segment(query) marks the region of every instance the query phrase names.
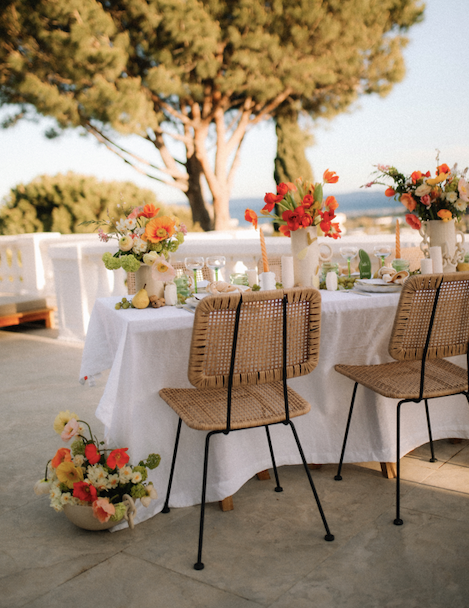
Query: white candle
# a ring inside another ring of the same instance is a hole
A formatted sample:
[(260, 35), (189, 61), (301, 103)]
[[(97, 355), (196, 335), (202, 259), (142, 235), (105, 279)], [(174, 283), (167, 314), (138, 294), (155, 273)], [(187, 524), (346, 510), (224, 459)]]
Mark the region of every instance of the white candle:
[(294, 265), (293, 256), (281, 256), (282, 274), (282, 282), (283, 288), (292, 288), (294, 285)]
[(259, 275), (260, 287), (261, 291), (273, 290), (276, 289), (276, 278), (274, 272), (264, 272)]
[(164, 294), (165, 301), (165, 305), (169, 306), (173, 306), (177, 304), (177, 288), (175, 283), (171, 282), (170, 282), (165, 285)]
[(326, 286), (327, 290), (332, 291), (336, 291), (338, 287), (338, 278), (336, 273), (334, 272), (328, 272), (326, 276)]
[(433, 267), (433, 273), (439, 274), (443, 272), (443, 267), (442, 252), (441, 247), (437, 246), (429, 248), (430, 257), (432, 261)]
[(256, 284), (257, 284), (258, 279), (257, 270), (255, 269), (248, 269), (246, 272), (248, 279), (249, 286), (251, 287)]
[(428, 258), (425, 258), (421, 260), (420, 266), (421, 274), (432, 274), (433, 272), (433, 263), (432, 259)]

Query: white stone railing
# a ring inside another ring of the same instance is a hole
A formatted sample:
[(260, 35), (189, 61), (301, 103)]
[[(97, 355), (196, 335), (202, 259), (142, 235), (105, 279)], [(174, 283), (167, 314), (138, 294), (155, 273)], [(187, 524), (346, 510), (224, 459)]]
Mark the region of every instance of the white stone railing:
[[(116, 242), (100, 243), (96, 235), (59, 235), (54, 233), (0, 237), (1, 275), (7, 278), (9, 291), (15, 293), (55, 293), (57, 300), (59, 332), (59, 340), (84, 341), (91, 313), (96, 297), (126, 296), (125, 274), (122, 270), (107, 271), (101, 259), (104, 252), (116, 250)], [(232, 272), (257, 266), (261, 253), (258, 233), (253, 230), (237, 230), (228, 232), (190, 233), (184, 243), (172, 257), (172, 261), (183, 261), (187, 255), (225, 255), (227, 262), (221, 276), (227, 281)], [(327, 243), (333, 249), (333, 259), (342, 262), (339, 250), (341, 245), (354, 245), (372, 253), (373, 247), (378, 244), (394, 245), (394, 235), (379, 234), (375, 235), (347, 235), (338, 241), (320, 236), (319, 243)], [(271, 256), (289, 255), (290, 251), (290, 239), (282, 237), (266, 237), (267, 252)], [(416, 231), (401, 230), (401, 247), (415, 247), (422, 240)], [(17, 264), (19, 250), (22, 265)], [(7, 248), (12, 252), (7, 258)], [(8, 291), (1, 286), (0, 291)], [(6, 259), (12, 260), (9, 266)]]

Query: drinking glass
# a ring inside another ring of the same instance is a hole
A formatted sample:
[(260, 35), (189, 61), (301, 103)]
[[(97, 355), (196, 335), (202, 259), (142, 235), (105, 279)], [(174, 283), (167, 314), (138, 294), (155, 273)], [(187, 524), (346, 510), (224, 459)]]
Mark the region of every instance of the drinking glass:
[(224, 256), (210, 256), (206, 258), (206, 263), (209, 268), (213, 270), (214, 270), (215, 276), (215, 281), (218, 281), (218, 271), (225, 266), (226, 262), (226, 260)]
[(375, 256), (379, 258), (380, 260), (380, 267), (383, 267), (385, 263), (385, 259), (391, 254), (391, 246), (379, 245), (375, 246), (373, 251)]
[(347, 260), (348, 272), (348, 276), (350, 279), (351, 275), (351, 260), (356, 257), (358, 253), (358, 249), (357, 247), (349, 246), (342, 246), (344, 247), (340, 247), (340, 253), (343, 258)]
[(204, 265), (204, 257), (192, 256), (194, 257), (186, 257), (184, 261), (186, 268), (193, 271), (194, 275), (194, 292), (197, 293), (197, 270), (201, 270)]

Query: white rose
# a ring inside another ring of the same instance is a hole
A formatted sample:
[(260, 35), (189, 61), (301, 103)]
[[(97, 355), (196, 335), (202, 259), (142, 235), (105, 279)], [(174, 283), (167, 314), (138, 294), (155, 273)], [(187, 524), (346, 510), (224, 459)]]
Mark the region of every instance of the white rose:
[(457, 192), (447, 192), (445, 196), (446, 200), (451, 203), (455, 203), (458, 197), (456, 193)]
[(420, 197), (430, 193), (431, 189), (432, 188), (425, 183), (422, 183), (421, 185), (417, 187), (414, 194)]
[(143, 261), (145, 265), (151, 266), (159, 256), (158, 255), (156, 251), (152, 251), (148, 253), (146, 253), (143, 257)]
[(125, 252), (130, 250), (133, 246), (133, 240), (130, 236), (126, 236), (119, 239), (119, 248), (120, 250)]
[(134, 253), (139, 254), (145, 252), (147, 248), (147, 242), (142, 239), (138, 237), (133, 240), (133, 249)]

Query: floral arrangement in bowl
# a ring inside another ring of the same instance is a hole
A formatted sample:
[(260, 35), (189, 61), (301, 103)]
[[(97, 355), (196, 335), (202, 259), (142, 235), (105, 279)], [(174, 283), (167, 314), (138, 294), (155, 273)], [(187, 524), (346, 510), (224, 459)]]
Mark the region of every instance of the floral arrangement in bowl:
[[(158, 497), (152, 482), (145, 483), (148, 475), (147, 469), (155, 469), (159, 464), (161, 459), (158, 454), (150, 454), (147, 459), (136, 466), (129, 464), (128, 448), (108, 450), (101, 447), (105, 442), (100, 442), (93, 436), (90, 426), (84, 421), (78, 419), (77, 415), (68, 411), (59, 413), (54, 422), (54, 429), (66, 443), (73, 439), (70, 448), (60, 447), (54, 456), (46, 465), (45, 477), (35, 484), (34, 490), (37, 495), (49, 494), (51, 507), (58, 512), (62, 511), (66, 505), (92, 506), (94, 517), (102, 523), (110, 521), (118, 522), (124, 517), (126, 510), (123, 496), (128, 495), (139, 500), (147, 508), (152, 500)], [(89, 434), (89, 440), (85, 435), (87, 430)]]
[[(437, 165), (434, 178), (430, 172), (413, 171), (408, 177), (392, 166), (384, 165), (377, 165), (376, 178), (364, 186), (370, 187), (376, 184), (387, 186), (385, 195), (401, 202), (408, 211), (405, 217), (407, 223), (414, 229), (420, 229), (423, 221), (434, 220), (448, 221), (452, 219), (459, 221), (466, 211), (469, 200), (469, 187), (466, 180), (467, 168), (461, 173), (457, 170), (457, 163), (451, 168), (446, 164), (439, 164), (439, 152), (436, 157)], [(387, 184), (391, 180), (391, 185)]]
[[(175, 216), (156, 216), (160, 210), (152, 204), (136, 207), (127, 212), (122, 205), (123, 215), (120, 219), (112, 218), (105, 220), (93, 220), (81, 223), (85, 225), (95, 224), (99, 225), (98, 234), (99, 238), (103, 243), (115, 238), (118, 242), (118, 250), (113, 254), (107, 251), (102, 258), (107, 269), (114, 270), (122, 267), (126, 272), (136, 272), (142, 263), (154, 267), (156, 272), (158, 264), (165, 263), (164, 258), (168, 258), (171, 252), (175, 252), (184, 241), (187, 230), (184, 224)], [(107, 226), (107, 233), (102, 227)]]
[[(339, 206), (334, 196), (328, 196), (324, 202), (323, 197), (323, 186), (327, 183), (337, 183), (339, 178), (334, 171), (326, 170), (323, 175), (323, 182), (315, 183), (299, 178), (293, 182), (282, 183), (277, 186), (277, 193), (267, 193), (264, 198), (265, 205), (261, 211), (262, 216), (271, 218), (280, 225), (279, 230), (284, 236), (290, 236), (292, 232), (311, 226), (318, 226), (325, 235), (335, 239), (340, 238), (339, 222), (332, 222), (336, 217), (334, 212)], [(245, 220), (252, 223), (256, 229), (259, 217), (253, 210), (246, 209)], [(277, 205), (279, 214), (272, 213)]]

